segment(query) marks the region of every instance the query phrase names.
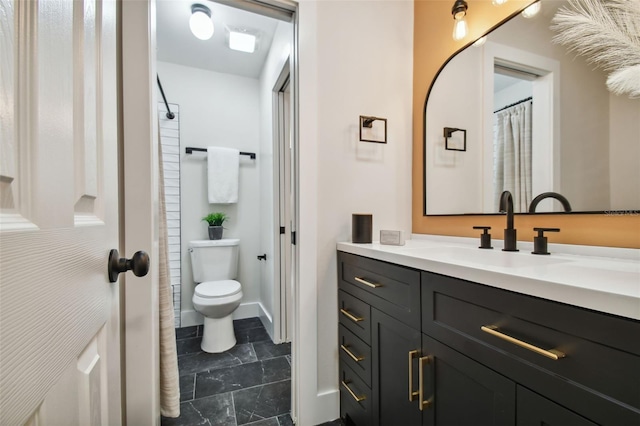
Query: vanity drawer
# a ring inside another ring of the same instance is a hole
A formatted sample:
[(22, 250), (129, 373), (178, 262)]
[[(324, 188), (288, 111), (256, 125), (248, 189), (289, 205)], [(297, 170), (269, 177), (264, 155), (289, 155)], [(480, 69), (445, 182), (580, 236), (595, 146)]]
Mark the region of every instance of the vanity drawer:
[(339, 353), (340, 361), (351, 368), (369, 387), (371, 384), (371, 349), (372, 348), (341, 324), (339, 324)]
[[(639, 346), (640, 322), (620, 318), (550, 301), (425, 272), (423, 276), (423, 332), (464, 353), (472, 353), (474, 359), (506, 375), (512, 379), (568, 407), (588, 411), (588, 418), (599, 419), (604, 423), (611, 423), (611, 418), (640, 423), (640, 350)], [(602, 395), (616, 400), (614, 404)], [(624, 404), (634, 408), (625, 408)]]
[(416, 329), (420, 328), (420, 271), (368, 258), (342, 252), (338, 252), (338, 265), (339, 287), (375, 307)]
[(343, 291), (339, 290), (338, 294), (339, 316), (339, 322), (361, 339), (368, 344), (370, 343), (371, 315), (370, 306), (357, 298)]
[(372, 412), (371, 408), (372, 400), (372, 395), (371, 390), (351, 369), (341, 362), (340, 365), (340, 417), (345, 420), (347, 425), (368, 426), (372, 424)]

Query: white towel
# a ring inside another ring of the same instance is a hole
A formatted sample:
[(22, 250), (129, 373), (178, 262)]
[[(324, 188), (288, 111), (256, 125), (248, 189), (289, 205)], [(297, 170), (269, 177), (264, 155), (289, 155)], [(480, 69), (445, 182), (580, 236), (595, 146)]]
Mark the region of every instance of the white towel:
[(208, 147), (208, 200), (210, 204), (223, 204), (236, 203), (238, 199), (239, 169), (239, 150), (230, 148), (212, 147)]

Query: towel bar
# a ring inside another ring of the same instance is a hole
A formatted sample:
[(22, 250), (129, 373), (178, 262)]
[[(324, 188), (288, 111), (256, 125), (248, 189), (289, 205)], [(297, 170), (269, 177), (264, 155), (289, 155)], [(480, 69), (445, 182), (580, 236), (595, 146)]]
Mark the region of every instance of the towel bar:
[[(191, 154), (195, 151), (202, 152), (207, 152), (206, 148), (186, 147), (185, 150), (186, 154)], [(238, 154), (248, 156), (252, 159), (256, 159), (256, 155), (255, 153), (247, 152), (241, 152)]]

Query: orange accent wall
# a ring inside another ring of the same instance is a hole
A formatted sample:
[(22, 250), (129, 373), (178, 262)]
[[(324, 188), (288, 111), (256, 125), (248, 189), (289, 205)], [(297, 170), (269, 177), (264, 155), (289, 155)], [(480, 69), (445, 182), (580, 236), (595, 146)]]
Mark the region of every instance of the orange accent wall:
[[(430, 86), (441, 66), (457, 51), (527, 5), (532, 0), (511, 0), (500, 6), (493, 6), (490, 0), (468, 0), (469, 8), (467, 18), (470, 34), (463, 40), (457, 42), (452, 39), (453, 20), (450, 11), (455, 0), (415, 0), (414, 5), (413, 133), (413, 158), (412, 229), (413, 233), (471, 237), (479, 235), (480, 231), (472, 230), (473, 225), (491, 226), (493, 238), (502, 239), (502, 230), (505, 226), (505, 217), (497, 215), (441, 216), (423, 216), (423, 194), (424, 190), (423, 171), (423, 137), (424, 103)], [(518, 230), (518, 240), (531, 242), (534, 235), (532, 227), (560, 227), (561, 233), (548, 233), (549, 241), (557, 243), (634, 248), (640, 248), (640, 215), (635, 211), (636, 215), (570, 214), (515, 215), (515, 226)]]

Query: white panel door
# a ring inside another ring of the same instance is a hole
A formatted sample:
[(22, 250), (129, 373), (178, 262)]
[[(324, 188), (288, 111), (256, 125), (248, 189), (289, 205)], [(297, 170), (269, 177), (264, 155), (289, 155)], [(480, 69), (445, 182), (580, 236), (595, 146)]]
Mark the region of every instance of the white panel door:
[(0, 0), (0, 425), (116, 425), (121, 423), (119, 283), (111, 284), (107, 277), (107, 261), (110, 248), (118, 248), (118, 207), (116, 9), (115, 0)]

